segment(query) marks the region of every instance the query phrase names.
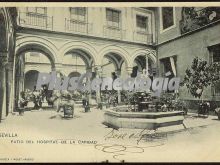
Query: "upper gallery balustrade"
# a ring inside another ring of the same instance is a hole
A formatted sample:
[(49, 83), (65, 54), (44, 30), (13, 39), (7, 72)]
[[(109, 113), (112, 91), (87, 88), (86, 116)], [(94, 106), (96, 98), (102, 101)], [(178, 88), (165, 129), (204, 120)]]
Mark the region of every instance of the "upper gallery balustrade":
[[(100, 9), (95, 10), (86, 8), (87, 9), (80, 9), (75, 10), (71, 9), (73, 15), (68, 15), (68, 10), (61, 9), (60, 14), (56, 13), (55, 9), (47, 8), (33, 9), (24, 8), (20, 11), (19, 9), (18, 24), (23, 27), (26, 27), (64, 32), (85, 35), (120, 40), (132, 42), (148, 44), (150, 45), (154, 43), (153, 38), (154, 31), (151, 18), (151, 14), (147, 13), (144, 9), (136, 9), (143, 14), (141, 16), (137, 13), (129, 11), (130, 10), (137, 10), (129, 8), (125, 10), (131, 12), (130, 17), (125, 15), (125, 11), (121, 10), (121, 11), (110, 9), (102, 8), (101, 12)], [(103, 16), (97, 17), (98, 14), (103, 14)], [(104, 11), (109, 11), (107, 15)], [(143, 13), (146, 12), (145, 15)]]
[(18, 20), (20, 25), (24, 26), (28, 26), (41, 29), (51, 29), (52, 31), (53, 27), (53, 17), (50, 17), (44, 14), (35, 13), (29, 12), (20, 12), (19, 15), (19, 20)]

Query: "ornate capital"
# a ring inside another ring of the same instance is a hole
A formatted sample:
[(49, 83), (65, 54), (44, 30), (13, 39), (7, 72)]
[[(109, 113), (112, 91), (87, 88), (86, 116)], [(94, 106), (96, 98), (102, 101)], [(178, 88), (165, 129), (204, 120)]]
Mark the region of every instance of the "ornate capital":
[(118, 77), (119, 76), (121, 75), (121, 71), (122, 70), (118, 69), (115, 71)]
[(62, 71), (62, 66), (63, 68), (62, 64), (58, 63), (56, 63), (55, 66), (55, 70), (58, 71)]
[(151, 50), (147, 49), (148, 53), (145, 55), (148, 56), (149, 55), (156, 56), (156, 51), (155, 50)]
[(6, 64), (6, 68), (9, 70), (13, 70), (13, 62), (7, 62)]
[(98, 72), (102, 72), (102, 67), (100, 66), (95, 66), (95, 71)]
[(127, 67), (127, 69), (126, 69), (128, 74), (130, 75), (132, 73), (133, 69), (132, 67)]
[(0, 68), (5, 67), (8, 62), (7, 55), (6, 53), (0, 53)]
[(86, 70), (88, 72), (92, 72), (92, 68), (91, 67), (87, 67)]

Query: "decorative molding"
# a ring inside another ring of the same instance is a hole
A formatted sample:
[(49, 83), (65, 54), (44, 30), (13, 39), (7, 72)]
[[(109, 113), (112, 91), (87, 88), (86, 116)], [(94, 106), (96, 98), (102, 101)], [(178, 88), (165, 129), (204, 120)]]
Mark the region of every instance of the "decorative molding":
[(193, 7), (183, 7), (182, 12), (182, 19), (180, 22), (180, 28), (181, 34), (183, 34), (200, 28), (214, 22), (218, 20), (220, 20), (220, 8), (218, 7), (207, 7), (200, 10), (197, 10)]
[[(7, 56), (3, 55), (2, 54), (1, 52), (0, 55), (0, 68), (2, 68), (6, 67), (7, 63), (8, 65), (8, 60)], [(5, 53), (4, 52), (4, 54), (5, 54)]]

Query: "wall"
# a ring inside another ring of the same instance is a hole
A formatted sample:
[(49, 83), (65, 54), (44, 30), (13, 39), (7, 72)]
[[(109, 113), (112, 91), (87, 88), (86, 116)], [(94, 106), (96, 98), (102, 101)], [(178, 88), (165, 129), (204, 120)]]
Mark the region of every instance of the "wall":
[[(163, 58), (168, 57), (175, 55), (177, 55), (177, 76), (181, 77), (183, 80), (183, 78), (185, 74), (185, 70), (191, 65), (193, 58), (197, 56), (205, 60), (209, 61), (210, 53), (209, 55), (208, 47), (216, 44), (220, 43), (220, 25), (219, 23), (217, 24), (206, 28), (181, 37), (176, 39), (172, 41), (158, 46), (158, 58), (159, 60)], [(182, 88), (178, 91), (180, 91), (180, 95), (182, 99), (190, 100), (195, 100), (188, 92), (186, 88)], [(204, 99), (208, 99), (208, 100), (212, 99), (211, 89), (207, 88), (204, 93)], [(161, 65), (160, 67), (160, 72), (162, 71)]]

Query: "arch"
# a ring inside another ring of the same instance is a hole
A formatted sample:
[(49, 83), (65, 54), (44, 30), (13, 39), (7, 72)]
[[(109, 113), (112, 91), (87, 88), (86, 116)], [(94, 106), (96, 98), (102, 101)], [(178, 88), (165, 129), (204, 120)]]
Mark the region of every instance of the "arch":
[(84, 42), (78, 41), (71, 41), (69, 42), (64, 44), (60, 50), (59, 53), (60, 54), (63, 56), (69, 52), (73, 52), (76, 51), (81, 52), (86, 54), (92, 58), (95, 64), (98, 64), (99, 62), (99, 60), (96, 55), (98, 54), (94, 47), (93, 47), (89, 44)]
[(50, 60), (52, 67), (53, 68), (55, 68), (55, 64), (57, 60), (55, 56), (54, 57), (54, 52), (49, 48), (42, 44), (30, 42), (26, 43), (22, 43), (19, 47), (19, 49), (17, 46), (16, 55), (16, 56), (20, 56), (23, 53), (27, 52), (31, 52), (36, 51), (43, 54), (44, 55)]
[(143, 68), (142, 63), (138, 60), (134, 60), (134, 63), (135, 61), (138, 66), (138, 69), (143, 70)]
[(140, 49), (142, 50), (138, 50), (133, 53), (132, 58), (132, 63), (134, 61), (136, 57), (141, 56), (149, 55), (147, 56), (152, 60), (155, 65), (157, 60), (156, 57), (156, 55), (154, 51), (155, 50), (144, 49)]
[(115, 68), (115, 70), (118, 70), (119, 68), (119, 63), (115, 57), (113, 56), (109, 56), (107, 55), (109, 54), (105, 55), (103, 59), (106, 58), (112, 62)]
[(73, 50), (71, 50), (68, 54), (68, 52), (65, 54), (62, 62), (64, 65), (65, 61), (64, 63), (65, 57), (66, 56), (67, 56), (71, 54), (72, 56), (76, 56), (75, 55), (81, 59), (82, 61), (83, 59), (83, 61), (87, 67), (87, 68), (91, 67), (91, 65), (92, 57), (88, 57), (90, 56), (81, 50), (75, 49)]
[(101, 59), (103, 59), (105, 55), (109, 53), (113, 53), (119, 55), (125, 62), (127, 66), (127, 67), (131, 67), (132, 65), (132, 64), (131, 60), (130, 55), (127, 51), (122, 48), (118, 46), (110, 45), (111, 46), (107, 46), (102, 49), (99, 54)]
[(18, 37), (16, 41), (16, 46), (15, 53), (17, 56), (27, 51), (33, 51), (35, 50), (40, 52), (44, 54), (50, 59), (53, 64), (61, 62), (57, 55), (57, 51), (58, 53), (56, 46), (48, 40), (40, 37), (34, 36), (20, 36), (22, 37)]

